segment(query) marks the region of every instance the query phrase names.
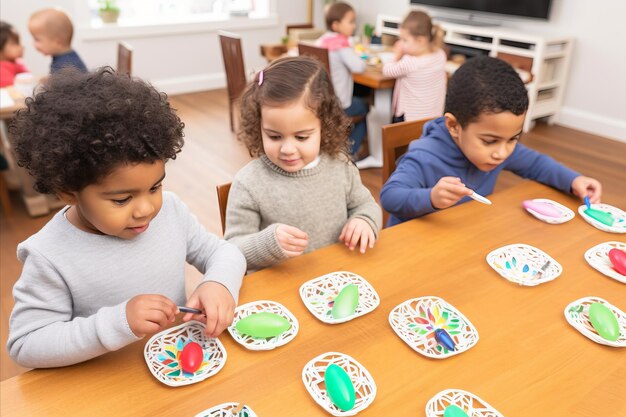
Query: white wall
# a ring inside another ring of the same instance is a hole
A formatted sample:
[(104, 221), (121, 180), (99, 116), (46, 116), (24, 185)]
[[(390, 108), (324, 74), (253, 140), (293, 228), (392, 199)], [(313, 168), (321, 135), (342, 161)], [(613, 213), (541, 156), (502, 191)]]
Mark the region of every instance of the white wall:
[[(624, 21), (626, 14), (626, 2), (619, 0), (590, 1), (586, 0), (553, 0), (549, 22), (520, 19), (507, 19), (502, 25), (522, 30), (545, 32), (574, 37), (576, 41), (562, 109), (557, 119), (558, 123), (566, 126), (622, 141), (626, 141), (626, 63), (626, 25)], [(409, 11), (409, 0), (348, 0), (356, 9), (359, 28), (366, 22), (375, 24), (377, 14), (381, 12), (387, 15), (402, 17)], [(427, 8), (431, 14), (441, 13), (443, 9)]]

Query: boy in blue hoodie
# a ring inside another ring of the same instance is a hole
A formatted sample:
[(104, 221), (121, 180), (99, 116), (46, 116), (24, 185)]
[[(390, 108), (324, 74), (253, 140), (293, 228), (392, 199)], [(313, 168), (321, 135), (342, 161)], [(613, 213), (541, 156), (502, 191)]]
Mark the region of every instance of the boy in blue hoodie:
[(503, 169), (511, 171), (524, 178), (529, 178), (582, 198), (588, 196), (593, 204), (599, 202), (601, 195), (601, 184), (596, 180), (582, 175), (566, 167), (549, 157), (518, 143), (528, 105), (527, 91), (515, 70), (503, 60), (487, 57), (478, 57), (470, 60), (456, 71), (448, 85), (444, 115), (426, 124), (421, 138), (411, 143), (407, 152), (400, 161), (395, 171), (383, 187), (380, 198), (383, 208), (391, 214), (388, 225), (393, 225), (468, 201), (473, 190), (482, 195), (491, 195), (498, 176)]

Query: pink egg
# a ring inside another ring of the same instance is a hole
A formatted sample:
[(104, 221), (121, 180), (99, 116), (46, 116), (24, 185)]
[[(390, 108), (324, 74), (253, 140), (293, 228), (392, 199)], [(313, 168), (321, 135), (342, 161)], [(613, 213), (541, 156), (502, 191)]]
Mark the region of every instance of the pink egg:
[(529, 200), (525, 200), (522, 204), (527, 209), (533, 210), (535, 212), (545, 216), (558, 218), (563, 216), (562, 212), (558, 208), (551, 204), (545, 202)]
[(616, 248), (612, 248), (608, 253), (609, 259), (613, 266), (616, 271), (623, 275), (626, 275), (626, 252)]
[(198, 343), (194, 342), (189, 342), (183, 349), (180, 355), (179, 360), (181, 367), (185, 372), (189, 373), (193, 373), (199, 369), (202, 363), (203, 357), (203, 349)]

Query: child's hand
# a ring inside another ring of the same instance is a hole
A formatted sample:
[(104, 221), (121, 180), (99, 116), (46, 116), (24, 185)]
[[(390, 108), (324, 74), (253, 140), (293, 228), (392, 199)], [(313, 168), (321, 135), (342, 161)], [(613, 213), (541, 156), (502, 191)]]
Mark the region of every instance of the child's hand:
[(154, 294), (142, 294), (132, 298), (127, 302), (126, 309), (126, 315), (127, 321), (132, 331), (138, 338), (164, 329), (170, 323), (174, 322), (177, 311), (177, 306), (173, 301), (162, 295)]
[(350, 250), (354, 250), (354, 249), (360, 240), (360, 252), (365, 253), (367, 247), (373, 248), (376, 240), (375, 235), (369, 224), (365, 220), (358, 218), (352, 218), (345, 224), (339, 237), (339, 241), (343, 241)]
[(276, 236), (279, 245), (287, 256), (292, 257), (301, 255), (308, 246), (308, 234), (295, 227), (283, 224), (279, 224), (276, 230)]
[(226, 287), (219, 283), (211, 281), (207, 281), (199, 285), (188, 300), (186, 306), (199, 309), (204, 311), (204, 315), (186, 313), (182, 320), (186, 322), (192, 319), (197, 320), (206, 324), (205, 333), (208, 337), (217, 337), (232, 323), (234, 315), (235, 303), (234, 299)]
[(398, 40), (394, 43), (393, 50), (395, 56), (395, 60), (398, 61), (404, 54), (402, 43), (400, 40)]
[(442, 177), (432, 189), (430, 197), (433, 207), (440, 209), (444, 209), (452, 206), (465, 196), (471, 195), (473, 191), (465, 186), (461, 181), (460, 178), (454, 177)]
[(582, 176), (577, 176), (572, 182), (571, 187), (573, 194), (582, 199), (586, 196), (588, 196), (591, 203), (599, 203), (601, 198), (602, 188), (600, 182), (593, 178)]

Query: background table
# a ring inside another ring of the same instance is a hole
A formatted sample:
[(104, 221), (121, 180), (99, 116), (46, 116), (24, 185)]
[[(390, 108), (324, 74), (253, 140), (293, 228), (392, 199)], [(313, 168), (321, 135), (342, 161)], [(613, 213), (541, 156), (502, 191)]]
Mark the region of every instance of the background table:
[[(376, 248), (363, 255), (347, 251), (340, 243), (245, 277), (239, 303), (262, 299), (277, 300), (295, 314), (301, 324), (299, 335), (288, 345), (266, 352), (247, 351), (226, 334), (220, 337), (229, 355), (224, 368), (216, 375), (195, 385), (173, 388), (161, 384), (150, 374), (142, 355), (147, 339), (87, 362), (66, 368), (30, 371), (1, 383), (1, 416), (83, 415), (150, 416), (192, 415), (222, 402), (235, 401), (248, 403), (259, 416), (328, 416), (305, 391), (300, 374), (307, 361), (324, 352), (337, 351), (351, 355), (368, 369), (379, 387), (375, 401), (358, 416), (423, 416), (426, 402), (440, 390), (451, 388), (466, 390), (478, 395), (508, 417), (624, 416), (626, 412), (626, 350), (596, 344), (568, 325), (562, 311), (572, 301), (585, 296), (599, 296), (626, 310), (626, 285), (598, 273), (585, 262), (583, 254), (590, 247), (611, 240), (624, 240), (624, 236), (601, 232), (577, 216), (563, 225), (548, 225), (530, 216), (520, 206), (522, 199), (551, 198), (575, 210), (579, 201), (536, 183), (525, 182), (492, 197), (492, 207), (473, 202), (384, 230)], [(457, 308), (475, 325), (481, 337), (476, 346), (461, 354), (440, 361), (419, 355), (398, 338), (387, 323), (390, 310), (407, 299), (426, 295), (439, 296)], [(355, 272), (370, 281), (381, 297), (381, 305), (370, 314), (340, 325), (326, 325), (313, 318), (301, 301), (297, 291), (303, 282), (339, 269)], [(561, 263), (565, 272), (555, 280), (536, 287), (522, 287), (505, 280), (489, 267), (484, 258), (493, 249), (512, 243), (526, 243), (542, 249)], [(625, 208), (626, 196), (619, 201), (607, 202)]]

